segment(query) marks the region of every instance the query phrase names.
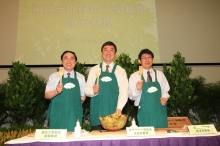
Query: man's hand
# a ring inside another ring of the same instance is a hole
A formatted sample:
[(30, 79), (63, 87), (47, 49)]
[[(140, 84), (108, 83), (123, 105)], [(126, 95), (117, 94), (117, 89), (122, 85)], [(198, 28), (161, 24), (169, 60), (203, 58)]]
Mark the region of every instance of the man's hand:
[(94, 94), (96, 95), (99, 91), (99, 84), (95, 84), (93, 88)]
[(137, 82), (136, 85), (137, 90), (142, 90), (143, 84), (143, 80), (141, 80)]
[(62, 92), (62, 88), (63, 88), (62, 84), (58, 84), (56, 88), (57, 94), (60, 94)]
[(166, 105), (167, 99), (167, 98), (162, 97), (161, 96), (160, 101), (163, 106)]
[(121, 110), (117, 108), (115, 113), (120, 116), (121, 114)]

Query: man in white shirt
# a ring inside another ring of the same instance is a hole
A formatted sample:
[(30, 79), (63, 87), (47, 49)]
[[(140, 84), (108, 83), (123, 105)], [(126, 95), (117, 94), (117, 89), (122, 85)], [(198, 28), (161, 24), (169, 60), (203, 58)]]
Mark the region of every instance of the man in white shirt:
[[(116, 45), (113, 42), (109, 41), (103, 44), (101, 48), (103, 62), (91, 68), (88, 77), (86, 85), (85, 93), (88, 97), (92, 97), (90, 103), (90, 120), (92, 127), (93, 130), (97, 130), (97, 129), (101, 130), (102, 128), (99, 121), (99, 116), (105, 116), (110, 115), (115, 113), (119, 115), (121, 114), (122, 110), (126, 103), (128, 99), (128, 81), (126, 73), (124, 69), (118, 65), (117, 65), (113, 62), (116, 55), (117, 49)], [(97, 74), (101, 71), (101, 74), (98, 78)]]
[(131, 75), (129, 79), (129, 98), (134, 101), (135, 106), (139, 106), (137, 118), (139, 126), (153, 126), (156, 128), (165, 128), (168, 126), (167, 119), (167, 112), (166, 103), (168, 99), (170, 96), (168, 92), (170, 88), (167, 80), (163, 73), (161, 71), (155, 70), (152, 67), (154, 55), (149, 49), (145, 49), (141, 50), (138, 56), (139, 62), (143, 67), (143, 74), (144, 75), (140, 76), (139, 71), (136, 72)]
[(45, 92), (45, 98), (51, 100), (50, 105), (48, 109), (47, 115), (47, 119), (49, 119), (49, 127), (52, 129), (66, 129), (69, 131), (74, 131), (74, 128), (76, 125), (77, 118), (79, 120), (81, 125), (82, 125), (83, 110), (82, 105), (82, 101), (84, 101), (86, 97), (84, 92), (85, 88), (85, 77), (81, 74), (73, 70), (77, 62), (77, 57), (75, 53), (71, 51), (65, 51), (61, 56), (61, 61), (64, 68), (64, 74), (62, 78), (62, 82), (60, 82), (60, 77), (59, 72), (55, 72), (49, 76), (49, 80), (48, 80)]

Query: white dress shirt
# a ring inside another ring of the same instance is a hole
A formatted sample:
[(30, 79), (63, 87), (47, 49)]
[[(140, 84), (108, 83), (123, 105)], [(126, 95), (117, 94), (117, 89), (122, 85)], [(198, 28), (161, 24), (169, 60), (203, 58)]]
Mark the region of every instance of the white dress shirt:
[[(130, 99), (135, 101), (134, 104), (136, 106), (140, 105), (139, 104), (142, 92), (142, 90), (137, 90), (136, 85), (137, 82), (141, 80), (140, 79), (139, 71), (138, 71), (136, 72), (135, 72), (130, 76), (129, 81), (129, 92), (128, 90), (129, 97)], [(168, 99), (170, 96), (168, 92), (170, 89), (170, 87), (167, 80), (165, 76), (161, 71), (157, 70), (156, 69), (157, 77), (157, 81), (159, 82), (161, 89), (162, 95), (160, 96)], [(156, 81), (155, 80), (155, 73), (153, 69), (151, 68), (149, 71), (150, 71), (150, 74), (152, 78), (152, 82)], [(146, 82), (147, 80), (147, 72), (148, 70), (143, 69), (143, 75)]]
[[(127, 75), (124, 69), (118, 65), (117, 66), (115, 70), (115, 76), (116, 76), (119, 88), (119, 94), (118, 99), (117, 108), (122, 110), (126, 103), (128, 99), (128, 82)], [(96, 84), (95, 81), (97, 77), (96, 74), (99, 68), (100, 68), (100, 64), (97, 64), (97, 65), (91, 68), (89, 73), (87, 81), (85, 90), (85, 94), (89, 97), (94, 97), (95, 95), (94, 96), (93, 86)], [(110, 73), (111, 71), (112, 73), (113, 66), (114, 68), (114, 63), (112, 63), (108, 66), (111, 66), (108, 68)], [(105, 71), (106, 69), (106, 65), (107, 65), (104, 61), (102, 64), (102, 71)]]
[[(56, 89), (56, 87), (60, 80), (59, 72), (56, 72), (52, 73), (49, 77), (49, 79), (46, 86), (45, 92), (52, 91)], [(84, 75), (81, 74), (77, 72), (76, 73), (80, 88), (80, 92), (81, 96), (85, 96), (85, 92), (84, 94), (85, 88), (85, 79)], [(65, 69), (64, 72), (63, 78), (67, 78), (68, 77), (67, 73), (68, 73)], [(74, 71), (73, 69), (70, 73), (70, 77), (73, 78), (74, 78)]]

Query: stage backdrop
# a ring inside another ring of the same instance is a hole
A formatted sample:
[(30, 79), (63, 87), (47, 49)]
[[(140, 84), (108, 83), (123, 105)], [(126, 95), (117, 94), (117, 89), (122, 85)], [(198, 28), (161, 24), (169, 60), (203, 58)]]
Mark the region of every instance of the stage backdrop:
[(78, 62), (89, 64), (95, 64), (101, 62), (101, 47), (104, 42), (109, 41), (113, 41), (116, 45), (118, 49), (117, 54), (124, 53), (128, 54), (135, 61), (140, 50), (147, 47), (153, 51), (155, 55), (154, 63), (160, 63), (160, 58), (158, 42), (157, 24), (156, 17), (155, 0), (94, 0), (90, 1), (86, 0), (46, 0), (20, 0), (19, 7), (18, 21), (17, 38), (15, 60), (22, 62), (28, 65), (59, 64), (60, 62), (60, 56), (64, 50), (69, 50), (74, 51), (77, 55), (79, 59)]

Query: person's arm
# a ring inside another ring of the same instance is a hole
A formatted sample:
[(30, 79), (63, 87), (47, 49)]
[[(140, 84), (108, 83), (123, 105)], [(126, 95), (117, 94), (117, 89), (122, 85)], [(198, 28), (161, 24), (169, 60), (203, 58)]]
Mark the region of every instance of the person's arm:
[(82, 103), (86, 100), (86, 96), (81, 96), (81, 99)]
[(117, 67), (119, 66), (117, 66), (115, 74), (118, 82), (119, 89), (119, 93), (117, 106), (116, 113), (117, 111), (119, 115), (121, 113), (118, 111), (122, 111), (123, 108), (127, 102), (128, 98), (128, 82), (127, 75), (124, 69), (120, 68)]
[(50, 76), (46, 86), (45, 93), (45, 98), (47, 99), (51, 99), (57, 95), (62, 92), (62, 84), (58, 84), (59, 82), (59, 76), (57, 77), (58, 74), (54, 73), (51, 75)]
[(160, 77), (159, 83), (160, 83), (162, 95), (160, 99), (160, 101), (163, 106), (166, 105), (167, 101), (168, 100), (170, 96), (168, 92), (169, 92), (170, 88), (169, 84), (164, 74), (161, 72)]
[(81, 99), (82, 103), (84, 102), (86, 98), (85, 93), (85, 88), (86, 84), (85, 86), (86, 82), (85, 84), (85, 79), (84, 75), (81, 74), (77, 72), (78, 79), (80, 88)]
[(138, 107), (141, 96), (142, 92), (143, 81), (140, 81), (140, 77), (138, 73), (139, 72), (136, 72), (132, 74), (129, 79), (129, 87), (128, 91), (129, 89), (128, 93), (129, 99), (133, 100), (135, 101), (134, 105), (135, 104), (136, 107), (137, 105)]
[(91, 97), (95, 96), (98, 92), (96, 91), (98, 91), (98, 87), (100, 86), (96, 85), (95, 81), (97, 77), (96, 76), (96, 71), (98, 70), (98, 66), (100, 65), (96, 65), (96, 66), (91, 68), (89, 72), (88, 78), (86, 83), (85, 92), (86, 96)]
[(164, 74), (162, 72), (161, 77), (161, 79), (160, 84), (162, 93), (162, 97), (166, 98), (168, 101), (168, 99), (170, 96), (168, 92), (169, 92), (170, 88), (169, 84)]
[(58, 84), (55, 90), (50, 91), (46, 92), (45, 93), (45, 98), (47, 99), (51, 99), (62, 92), (62, 84)]

